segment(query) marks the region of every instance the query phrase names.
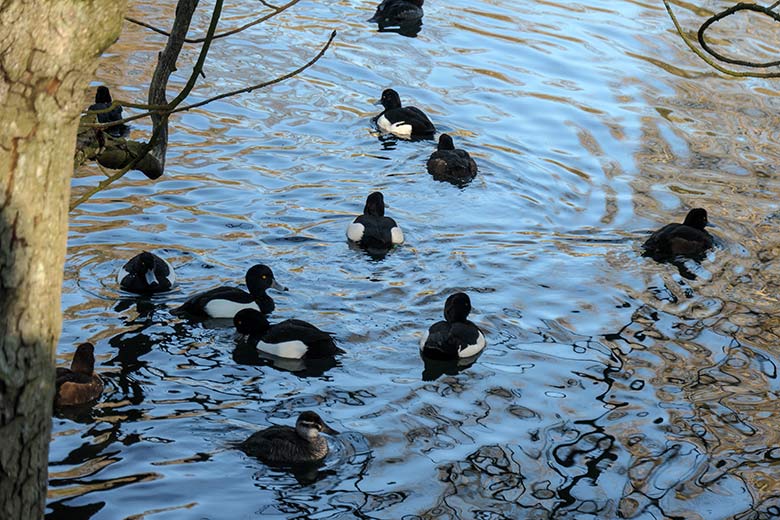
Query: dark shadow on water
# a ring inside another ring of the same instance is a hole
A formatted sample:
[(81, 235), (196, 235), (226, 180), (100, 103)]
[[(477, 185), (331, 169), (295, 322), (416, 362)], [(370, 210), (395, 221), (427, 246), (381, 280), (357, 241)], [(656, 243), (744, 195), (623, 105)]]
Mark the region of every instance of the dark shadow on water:
[(363, 253), (364, 254), (369, 257), (371, 261), (379, 262), (385, 259), (388, 254), (393, 248), (384, 248), (364, 247), (360, 245), (350, 241), (348, 241), (348, 245), (351, 250)]
[(464, 179), (456, 179), (452, 177), (448, 176), (444, 176), (436, 175), (431, 174), (432, 178), (438, 182), (447, 183), (452, 185), (458, 188), (463, 189), (467, 187), (472, 182), (475, 177), (468, 178)]
[(255, 366), (267, 366), (283, 372), (290, 372), (301, 378), (314, 377), (320, 377), (330, 370), (341, 365), (337, 359), (332, 357), (317, 359), (289, 359), (272, 356), (262, 353), (255, 347), (257, 341), (246, 338), (239, 339), (231, 356), (237, 364)]
[[(86, 425), (94, 423), (97, 418), (103, 415), (99, 410), (95, 409), (95, 405), (102, 399), (100, 398), (80, 405), (70, 406), (60, 406), (54, 408), (53, 418), (58, 419), (67, 419), (74, 422)], [(100, 375), (107, 387), (108, 385), (108, 380), (105, 374), (101, 372)]]
[(383, 33), (396, 33), (405, 37), (414, 38), (419, 34), (423, 26), (422, 19), (418, 19), (408, 22), (399, 24), (377, 22), (378, 32)]
[(321, 469), (326, 467), (323, 460), (317, 462), (305, 463), (290, 465), (285, 465), (279, 464), (267, 465), (273, 470), (286, 472), (293, 476), (299, 485), (304, 486), (309, 486), (327, 477), (335, 476), (338, 473), (332, 468)]
[(125, 375), (129, 373), (135, 372), (147, 364), (139, 358), (152, 351), (155, 342), (150, 336), (142, 332), (147, 327), (142, 327), (136, 330), (123, 332), (109, 339), (108, 344), (115, 349), (116, 353), (114, 357), (105, 363), (107, 366), (114, 366), (118, 364), (121, 368), (121, 374)]
[(122, 395), (122, 399), (126, 399), (133, 405), (139, 405), (145, 400), (143, 385), (135, 379), (134, 374), (147, 367), (147, 362), (140, 358), (153, 350), (154, 346), (161, 341), (156, 339), (141, 331), (146, 330), (148, 323), (134, 330), (123, 332), (109, 339), (108, 344), (115, 349), (115, 356), (103, 364), (107, 366), (119, 366), (119, 374), (115, 381)]
[(208, 319), (192, 320), (193, 321), (198, 321), (204, 329), (216, 330), (225, 329), (230, 329), (234, 327), (233, 318), (206, 318)]
[(263, 243), (270, 244), (302, 243), (303, 242), (315, 242), (319, 240), (311, 237), (293, 235), (289, 235), (287, 236), (279, 237), (265, 238), (261, 240)]
[[(377, 138), (381, 145), (383, 150), (394, 150), (397, 148), (400, 141), (414, 142), (423, 141), (434, 141), (434, 134), (427, 136), (416, 136), (409, 139), (402, 139), (393, 134), (384, 133), (377, 128)], [(372, 122), (376, 125), (377, 117), (372, 118)]]
[(433, 381), (444, 375), (456, 375), (472, 366), (480, 356), (481, 352), (475, 356), (467, 358), (463, 358), (456, 360), (441, 360), (433, 359), (421, 355), (424, 365), (422, 376), (422, 381)]
[(47, 506), (48, 511), (45, 516), (45, 520), (86, 520), (90, 518), (100, 511), (106, 505), (104, 501), (75, 506), (68, 505), (66, 500), (48, 503)]
[(156, 302), (147, 296), (142, 296), (138, 295), (133, 297), (128, 293), (122, 292), (123, 296), (114, 307), (114, 311), (120, 313), (132, 308), (134, 306), (138, 316), (134, 321), (141, 320), (151, 319), (154, 315), (156, 311), (166, 309), (166, 304), (161, 302)]
[(384, 134), (380, 132), (377, 138), (382, 146), (382, 150), (395, 150), (397, 147), (399, 139), (395, 135), (389, 134)]
[(643, 257), (651, 259), (659, 263), (663, 263), (672, 265), (677, 268), (680, 275), (687, 280), (697, 280), (697, 275), (690, 269), (703, 269), (701, 266), (701, 262), (705, 260), (707, 256), (706, 254), (697, 255), (692, 257), (678, 256), (671, 257), (667, 255), (652, 254), (645, 250), (642, 254)]

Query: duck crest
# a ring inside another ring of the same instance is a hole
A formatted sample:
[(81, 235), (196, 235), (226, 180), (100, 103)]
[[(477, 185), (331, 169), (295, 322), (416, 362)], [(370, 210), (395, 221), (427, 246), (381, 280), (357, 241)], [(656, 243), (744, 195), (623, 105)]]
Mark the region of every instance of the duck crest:
[(270, 324), (265, 315), (254, 309), (243, 309), (234, 315), (234, 325), (240, 334), (248, 335), (258, 337), (262, 336), (270, 327)]
[(86, 342), (78, 346), (71, 363), (71, 371), (77, 373), (88, 375), (92, 375), (94, 370), (94, 345), (88, 342)]
[(399, 94), (393, 89), (385, 89), (382, 93), (380, 101), (382, 105), (386, 111), (392, 109), (401, 108), (402, 105)]
[(696, 229), (703, 230), (708, 224), (708, 216), (706, 210), (702, 208), (694, 208), (687, 214), (683, 224), (692, 227)]
[(445, 133), (446, 134), (441, 134), (438, 143), (437, 149), (441, 151), (448, 150), (453, 150), (455, 149), (453, 140), (451, 136)]
[(467, 294), (460, 292), (449, 296), (445, 303), (444, 314), (445, 320), (450, 323), (466, 322), (467, 318), (471, 311), (471, 304), (470, 299)]
[(105, 86), (102, 85), (97, 87), (95, 98), (95, 103), (104, 103), (108, 104), (112, 103), (112, 98), (109, 89)]
[(384, 216), (385, 210), (384, 198), (381, 192), (373, 192), (368, 196), (364, 207), (363, 214), (365, 215), (376, 216), (380, 217)]

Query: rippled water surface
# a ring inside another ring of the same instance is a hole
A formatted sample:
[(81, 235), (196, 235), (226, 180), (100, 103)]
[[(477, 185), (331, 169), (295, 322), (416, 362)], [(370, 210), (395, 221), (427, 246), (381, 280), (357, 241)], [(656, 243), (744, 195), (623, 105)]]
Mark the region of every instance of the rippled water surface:
[[(269, 88), (222, 101), (173, 117), (166, 176), (152, 183), (136, 171), (72, 212), (63, 304), (65, 321), (57, 363), (67, 364), (78, 342), (94, 341), (106, 392), (94, 410), (55, 415), (50, 457), (49, 519), (430, 518), (650, 518), (755, 519), (780, 516), (780, 440), (777, 369), (779, 260), (777, 81), (724, 78), (684, 48), (660, 2), (597, 0), (590, 2), (426, 1), (424, 24), (416, 39), (378, 30), (365, 22), (373, 13), (373, 1), (302, 2), (276, 19), (215, 43), (192, 101), (282, 75), (315, 54), (333, 28), (339, 36), (324, 58), (300, 76)], [(275, 293), (274, 321), (297, 316), (335, 333), (345, 353), (334, 366), (314, 371), (265, 363), (242, 350), (231, 326), (187, 323), (169, 312), (189, 294), (224, 283), (241, 284), (247, 267), (266, 262), (290, 292)], [(369, 122), (382, 89), (393, 86), (477, 159), (480, 175), (465, 189), (432, 180), (424, 168), (434, 143), (382, 141)], [(269, 467), (235, 449), (233, 443), (270, 424), (293, 424), (299, 412), (311, 408), (340, 432), (323, 466), (304, 475)], [(441, 316), (444, 299), (455, 290), (467, 291), (490, 346), (474, 364), (459, 371), (425, 367), (416, 350), (421, 333)], [(674, 269), (641, 257), (639, 246), (650, 231), (698, 206), (707, 208), (719, 244), (688, 281)], [(121, 37), (102, 60), (97, 79), (121, 98), (143, 102), (162, 37), (126, 22)], [(379, 262), (347, 246), (344, 231), (372, 190), (383, 190), (389, 214), (403, 226), (407, 242)], [(175, 264), (181, 285), (168, 295), (136, 300), (118, 292), (114, 274), (127, 259), (142, 249), (154, 250)], [(751, 55), (777, 50), (777, 29), (744, 16), (711, 35), (717, 46)], [(132, 2), (130, 16), (168, 27), (175, 2)], [(725, 2), (675, 5), (682, 23), (691, 30)], [(236, 27), (264, 8), (257, 2), (227, 4), (220, 28)], [(73, 178), (73, 199), (104, 174), (86, 167)], [(188, 47), (170, 92), (182, 86), (196, 51)], [(206, 2), (192, 32), (205, 32), (210, 4)], [(150, 128), (136, 122), (133, 136), (144, 139)]]

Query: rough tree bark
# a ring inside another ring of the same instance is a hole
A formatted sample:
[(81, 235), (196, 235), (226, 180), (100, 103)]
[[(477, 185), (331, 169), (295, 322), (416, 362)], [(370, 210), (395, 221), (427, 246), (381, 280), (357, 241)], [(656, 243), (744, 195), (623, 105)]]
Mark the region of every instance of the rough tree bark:
[(45, 505), (54, 375), (54, 353), (61, 326), (61, 290), (66, 243), (68, 205), (77, 127), (88, 82), (93, 76), (99, 55), (118, 38), (127, 0), (0, 0), (0, 169), (0, 519), (42, 518)]
[[(179, 0), (176, 10), (174, 22), (165, 49), (159, 54), (158, 61), (150, 86), (148, 101), (149, 105), (164, 105), (168, 103), (166, 92), (167, 85), (171, 74), (176, 70), (176, 62), (186, 38), (188, 30), (199, 0)], [(164, 169), (168, 140), (168, 114), (152, 113), (152, 120), (154, 127), (159, 129), (159, 134), (151, 154), (156, 157), (161, 166), (161, 171)]]

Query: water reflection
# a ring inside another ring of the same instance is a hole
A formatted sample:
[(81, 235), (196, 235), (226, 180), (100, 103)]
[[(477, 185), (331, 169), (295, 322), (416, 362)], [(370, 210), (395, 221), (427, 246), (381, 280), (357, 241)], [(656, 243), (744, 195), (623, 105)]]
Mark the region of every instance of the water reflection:
[(335, 357), (294, 359), (277, 357), (260, 352), (256, 347), (257, 339), (247, 338), (241, 338), (237, 341), (231, 357), (236, 363), (244, 365), (269, 366), (281, 371), (294, 373), (297, 377), (322, 377), (325, 373), (341, 364)]
[(45, 516), (45, 520), (87, 520), (91, 518), (105, 506), (105, 502), (93, 502), (81, 505), (71, 505), (60, 501), (49, 502), (47, 506), (50, 510)]
[(117, 313), (121, 313), (135, 306), (134, 310), (137, 315), (137, 320), (150, 320), (156, 312), (166, 308), (166, 306), (144, 297), (134, 297), (132, 298), (125, 298), (118, 301), (114, 309)]
[[(138, 517), (258, 518), (262, 516), (400, 518), (581, 518), (652, 517), (760, 518), (778, 515), (777, 413), (778, 258), (776, 92), (770, 82), (719, 78), (681, 47), (662, 8), (630, 1), (573, 3), (459, 2), (426, 6), (425, 28), (414, 40), (374, 32), (366, 7), (352, 2), (318, 3), (213, 46), (198, 97), (241, 86), (260, 69), (271, 76), (309, 58), (326, 28), (340, 31), (336, 45), (317, 65), (295, 80), (173, 117), (168, 173), (154, 184), (133, 171), (72, 214), (63, 298), (64, 326), (57, 362), (65, 363), (78, 342), (93, 341), (110, 390), (86, 417), (55, 417), (50, 451), (52, 480), (48, 517), (109, 519)], [(240, 347), (230, 326), (187, 323), (169, 313), (169, 300), (242, 277), (241, 267), (257, 257), (266, 260), (297, 289), (277, 301), (274, 320), (305, 314), (325, 330), (337, 330), (345, 353), (334, 367), (291, 372)], [(345, 429), (362, 432), (367, 450), (349, 462), (328, 461), (308, 480), (267, 468), (226, 445), (255, 428), (259, 417), (282, 421), (307, 408), (322, 409)], [(434, 147), (431, 142), (402, 142), (370, 131), (367, 102), (392, 85), (435, 117), (438, 128), (462, 137), (480, 165), (479, 177), (464, 190), (433, 181), (424, 166)], [(438, 315), (443, 297), (454, 289), (481, 293), (479, 325), (492, 332), (490, 350), (468, 367), (423, 375), (417, 346), (424, 316)], [(700, 264), (685, 264), (695, 280), (640, 256), (645, 231), (691, 207), (718, 208), (716, 233), (723, 244)], [(375, 189), (387, 193), (408, 243), (377, 262), (344, 246), (344, 229), (359, 197)], [(142, 100), (162, 38), (130, 25), (101, 63), (98, 78), (125, 99)], [(114, 274), (131, 251), (169, 250), (183, 285), (165, 298), (127, 299), (117, 293)], [(133, 3), (132, 16), (166, 27), (175, 5)], [(99, 170), (83, 169), (73, 179), (73, 197), (105, 177)], [(678, 3), (680, 22), (693, 28), (701, 11)], [(230, 17), (252, 19), (256, 5), (233, 5)], [(182, 85), (192, 56), (184, 55), (172, 85)], [(746, 37), (722, 26), (721, 45)], [(202, 34), (208, 21), (197, 19), (192, 31)], [(141, 121), (132, 133), (150, 133)]]
[(444, 375), (455, 375), (467, 369), (473, 365), (480, 356), (480, 354), (467, 358), (460, 358), (456, 360), (440, 360), (427, 358), (426, 356), (421, 356), (424, 364), (424, 368), (422, 374), (422, 381), (433, 381)]
[(392, 250), (392, 248), (381, 248), (366, 246), (349, 241), (348, 242), (348, 246), (350, 250), (361, 253), (363, 255), (373, 262), (379, 262), (385, 259), (385, 258)]
[(383, 33), (396, 33), (407, 37), (414, 38), (418, 35), (422, 28), (422, 19), (419, 19), (399, 24), (395, 23), (377, 22), (378, 32)]

